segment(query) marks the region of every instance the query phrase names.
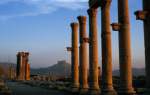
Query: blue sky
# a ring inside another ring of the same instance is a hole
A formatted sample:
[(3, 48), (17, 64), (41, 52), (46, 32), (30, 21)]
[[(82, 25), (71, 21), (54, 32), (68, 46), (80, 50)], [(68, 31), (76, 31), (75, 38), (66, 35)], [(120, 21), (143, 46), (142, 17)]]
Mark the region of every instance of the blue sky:
[[(68, 54), (65, 50), (65, 47), (70, 45), (71, 34), (70, 23), (77, 20), (77, 16), (81, 15), (85, 15), (88, 17), (87, 13), (88, 5), (87, 0), (0, 0), (0, 41), (1, 45), (0, 50), (0, 61), (4, 62), (5, 61), (11, 61), (16, 63), (16, 53), (19, 51), (28, 51), (31, 53), (30, 58), (30, 62), (32, 67), (46, 67), (57, 63), (58, 60), (70, 60)], [(133, 63), (134, 67), (144, 67), (144, 48), (143, 27), (142, 22), (135, 20), (134, 11), (142, 9), (142, 0), (136, 1), (138, 0), (129, 0), (131, 24), (132, 49)], [(113, 59), (113, 64), (114, 68), (118, 68), (118, 33), (112, 30)], [(117, 0), (113, 0), (111, 8), (111, 22), (117, 22)], [(101, 40), (100, 36), (101, 30), (101, 13), (100, 8), (98, 14), (99, 48), (99, 61), (101, 65)], [(87, 33), (88, 31), (88, 23), (87, 25)]]

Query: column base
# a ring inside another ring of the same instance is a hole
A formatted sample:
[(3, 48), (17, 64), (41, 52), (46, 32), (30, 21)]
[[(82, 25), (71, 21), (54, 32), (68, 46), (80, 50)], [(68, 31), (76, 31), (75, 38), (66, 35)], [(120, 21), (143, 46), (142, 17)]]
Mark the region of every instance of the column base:
[(136, 93), (133, 88), (131, 89), (119, 89), (118, 94), (119, 95), (136, 95)]
[(87, 95), (88, 93), (88, 88), (80, 88), (79, 95)]
[(100, 89), (89, 89), (88, 94), (89, 95), (100, 95), (101, 93)]
[(72, 87), (71, 89), (71, 93), (74, 94), (78, 94), (79, 92), (79, 88), (75, 87)]
[(102, 89), (101, 95), (117, 95), (117, 92), (113, 89)]

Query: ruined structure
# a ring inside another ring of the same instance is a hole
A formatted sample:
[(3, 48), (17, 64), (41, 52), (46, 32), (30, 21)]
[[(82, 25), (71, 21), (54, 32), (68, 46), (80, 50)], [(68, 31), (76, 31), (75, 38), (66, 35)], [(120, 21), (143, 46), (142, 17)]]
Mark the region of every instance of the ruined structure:
[[(80, 26), (80, 77), (80, 88), (84, 88), (83, 84), (84, 86), (88, 88), (88, 84), (89, 86), (89, 93), (87, 94), (94, 95), (100, 95), (98, 94), (105, 95), (135, 95), (135, 93), (134, 89), (132, 85), (132, 59), (131, 48), (130, 27), (130, 22), (129, 13), (128, 0), (118, 0), (118, 23), (115, 23), (111, 24), (114, 31), (118, 31), (119, 37), (119, 55), (120, 75), (120, 80), (118, 92), (115, 91), (113, 87), (112, 72), (112, 45), (111, 41), (110, 16), (110, 8), (112, 0), (89, 0), (89, 7), (88, 11), (89, 19), (89, 38), (86, 37), (86, 30), (85, 21), (85, 17), (83, 16), (79, 16), (78, 18)], [(150, 1), (148, 0), (143, 0), (143, 11), (136, 11), (135, 14), (138, 20), (143, 20), (144, 22), (144, 28), (145, 46), (145, 50), (146, 70), (146, 83), (147, 87), (145, 95), (149, 95), (150, 93), (150, 63), (150, 56), (149, 52), (150, 48), (150, 37), (149, 39), (150, 32), (149, 34), (150, 28)], [(102, 28), (101, 26), (102, 49), (102, 81), (98, 81), (101, 79), (99, 75), (100, 75), (100, 70), (98, 70), (98, 43), (97, 22), (97, 11), (98, 7), (101, 7), (101, 16), (102, 24), (101, 22)], [(86, 58), (88, 54), (87, 55), (85, 51), (87, 46), (83, 45), (87, 42), (89, 43), (89, 84), (87, 82), (86, 68), (87, 64)], [(74, 72), (75, 70), (71, 71)]]
[(144, 24), (144, 34), (145, 48), (145, 60), (146, 64), (145, 62), (146, 72), (146, 90), (145, 95), (150, 95), (150, 0), (143, 0), (143, 10), (140, 10), (135, 12), (136, 18), (138, 20), (143, 20)]
[(131, 47), (130, 30), (130, 22), (129, 15), (128, 0), (118, 0), (118, 21), (119, 21), (118, 23), (114, 23), (112, 24), (113, 30), (115, 30), (119, 31), (119, 57), (120, 61), (119, 59), (120, 67), (120, 89), (118, 93), (120, 94), (127, 95), (131, 95), (135, 93), (135, 92), (132, 86), (132, 68), (131, 51)]
[(89, 87), (89, 93), (92, 95), (100, 94), (100, 92), (98, 80), (98, 62), (99, 64), (98, 60), (99, 62), (98, 57), (98, 42), (97, 27), (97, 9), (92, 8), (88, 10), (89, 18), (89, 79), (90, 77), (89, 81), (90, 81), (89, 85), (90, 89)]
[(101, 23), (102, 29), (101, 37), (102, 39), (102, 94), (105, 95), (116, 95), (116, 92), (114, 91), (112, 79), (112, 54), (111, 33), (110, 20), (111, 22), (110, 17), (110, 12), (111, 0), (101, 0), (101, 15), (102, 25)]
[(88, 68), (87, 70), (88, 62), (88, 54), (87, 50), (88, 46), (88, 42), (87, 38), (88, 40), (87, 36), (86, 31), (87, 33), (86, 28), (86, 16), (78, 16), (79, 25), (80, 29), (79, 27), (80, 35), (80, 45), (79, 49), (80, 47), (79, 57), (80, 55), (79, 59), (80, 58), (79, 60), (80, 64), (79, 69), (80, 76), (79, 74), (80, 78), (79, 77), (80, 81), (80, 94), (84, 94), (88, 92), (88, 87), (89, 89), (88, 82)]
[(17, 71), (16, 69), (17, 73), (16, 71), (17, 79), (20, 80), (30, 80), (30, 66), (28, 62), (28, 58), (29, 54), (28, 52), (19, 52), (17, 55)]
[[(93, 39), (97, 39), (97, 31), (96, 33), (97, 29), (96, 24), (97, 24), (96, 19), (97, 21), (96, 17), (97, 9), (99, 7), (101, 7), (102, 27), (102, 35), (101, 33), (102, 41), (102, 86), (101, 91), (102, 91), (101, 93), (105, 95), (109, 94), (110, 95), (115, 95), (116, 93), (113, 88), (112, 77), (112, 53), (111, 42), (111, 38), (110, 21), (110, 10), (111, 0), (89, 0), (89, 4), (90, 8), (88, 11), (90, 18), (90, 23), (89, 21), (90, 27), (90, 41), (91, 43), (89, 44), (96, 43), (97, 41)], [(94, 56), (99, 55), (97, 54), (92, 54), (92, 56)], [(92, 68), (94, 69), (98, 68), (96, 67)], [(91, 41), (95, 41), (94, 43)], [(91, 58), (91, 55), (89, 55), (90, 56)], [(96, 52), (98, 53), (98, 51)], [(96, 32), (93, 32), (94, 31)]]
[(70, 50), (72, 54), (71, 55), (72, 63), (71, 67), (72, 66), (71, 68), (72, 72), (71, 76), (72, 74), (72, 90), (73, 92), (77, 92), (79, 89), (79, 67), (78, 69), (79, 64), (77, 63), (79, 63), (79, 59), (78, 54), (79, 56), (78, 51), (78, 27), (79, 27), (78, 23), (74, 22), (75, 23), (71, 23), (72, 35), (72, 48), (68, 48), (68, 50)]

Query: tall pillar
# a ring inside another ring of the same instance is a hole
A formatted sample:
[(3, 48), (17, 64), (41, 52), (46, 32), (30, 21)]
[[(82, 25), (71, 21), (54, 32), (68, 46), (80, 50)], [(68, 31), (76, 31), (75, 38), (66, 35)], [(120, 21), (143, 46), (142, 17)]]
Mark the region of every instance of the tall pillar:
[(19, 79), (20, 71), (20, 65), (19, 64), (20, 60), (19, 53), (17, 55), (17, 64), (16, 71), (16, 75), (17, 79)]
[(23, 79), (21, 80), (27, 80), (25, 78), (26, 74), (25, 70), (26, 72), (26, 67), (25, 69), (26, 65), (26, 56), (25, 52), (22, 52), (22, 64), (21, 68), (22, 76)]
[(116, 93), (113, 87), (112, 76), (112, 52), (111, 37), (110, 16), (110, 10), (111, 0), (102, 0), (101, 5), (101, 12), (102, 10), (101, 14), (102, 20), (101, 18), (102, 22), (102, 35), (101, 33), (102, 41), (102, 95), (116, 95)]
[(29, 53), (27, 51), (25, 54), (25, 80), (30, 80), (30, 66), (28, 60), (29, 62)]
[(80, 78), (79, 78), (80, 80), (80, 94), (86, 94), (88, 90), (88, 68), (87, 70), (88, 62), (88, 54), (87, 50), (88, 46), (87, 48), (88, 45), (87, 40), (84, 40), (87, 38), (86, 29), (86, 16), (78, 16), (79, 24), (80, 29), (79, 27), (80, 35), (80, 50), (78, 51), (80, 51), (79, 55), (80, 53), (79, 57), (80, 63), (79, 70), (80, 76), (79, 74)]
[(150, 95), (150, 68), (149, 70), (150, 66), (150, 8), (149, 3), (150, 5), (150, 0), (143, 0), (143, 11), (136, 11), (135, 14), (137, 16), (137, 20), (143, 20), (144, 22), (144, 35), (145, 49), (145, 60), (146, 74), (146, 91), (144, 95)]
[(118, 0), (118, 12), (119, 24), (112, 24), (114, 30), (119, 30), (119, 55), (120, 71), (120, 85), (119, 89), (120, 88), (118, 93), (121, 95), (131, 95), (135, 93), (135, 92), (132, 86), (132, 69), (131, 52), (131, 44), (130, 40), (131, 42), (130, 33), (130, 22), (129, 15), (128, 0)]
[(88, 10), (89, 18), (89, 74), (90, 82), (89, 87), (90, 85), (90, 90), (89, 90), (91, 95), (98, 95), (100, 93), (100, 89), (98, 83), (98, 62), (99, 64), (98, 59), (98, 40), (97, 25), (97, 9), (94, 9), (92, 8)]
[(24, 76), (23, 72), (24, 74), (23, 67), (23, 55), (24, 53), (23, 52), (19, 52), (17, 55), (17, 79), (20, 80), (24, 80), (24, 77), (23, 74)]
[(79, 89), (79, 69), (78, 71), (79, 67), (78, 69), (78, 62), (79, 64), (78, 60), (79, 62), (78, 58), (79, 60), (78, 55), (79, 55), (78, 52), (78, 23), (71, 23), (72, 33), (72, 88), (73, 92), (77, 92)]

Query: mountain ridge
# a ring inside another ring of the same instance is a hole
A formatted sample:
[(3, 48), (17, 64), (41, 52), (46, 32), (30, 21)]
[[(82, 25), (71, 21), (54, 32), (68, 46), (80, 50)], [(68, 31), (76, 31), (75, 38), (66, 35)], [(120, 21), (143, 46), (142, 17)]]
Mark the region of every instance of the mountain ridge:
[[(71, 72), (71, 64), (70, 64), (65, 61), (58, 61), (58, 63), (51, 66), (50, 66), (43, 68), (31, 68), (31, 75), (38, 75), (36, 74), (45, 75), (49, 75), (64, 76), (70, 76)], [(0, 66), (2, 67), (5, 72), (5, 74), (8, 73), (9, 67), (10, 66), (12, 65), (13, 68), (16, 69), (16, 64), (5, 62), (0, 62)], [(138, 76), (145, 75), (145, 68), (134, 68), (132, 69), (133, 73), (134, 76)], [(115, 70), (113, 70), (113, 75), (115, 76), (119, 76), (120, 72), (119, 74), (119, 69)]]

